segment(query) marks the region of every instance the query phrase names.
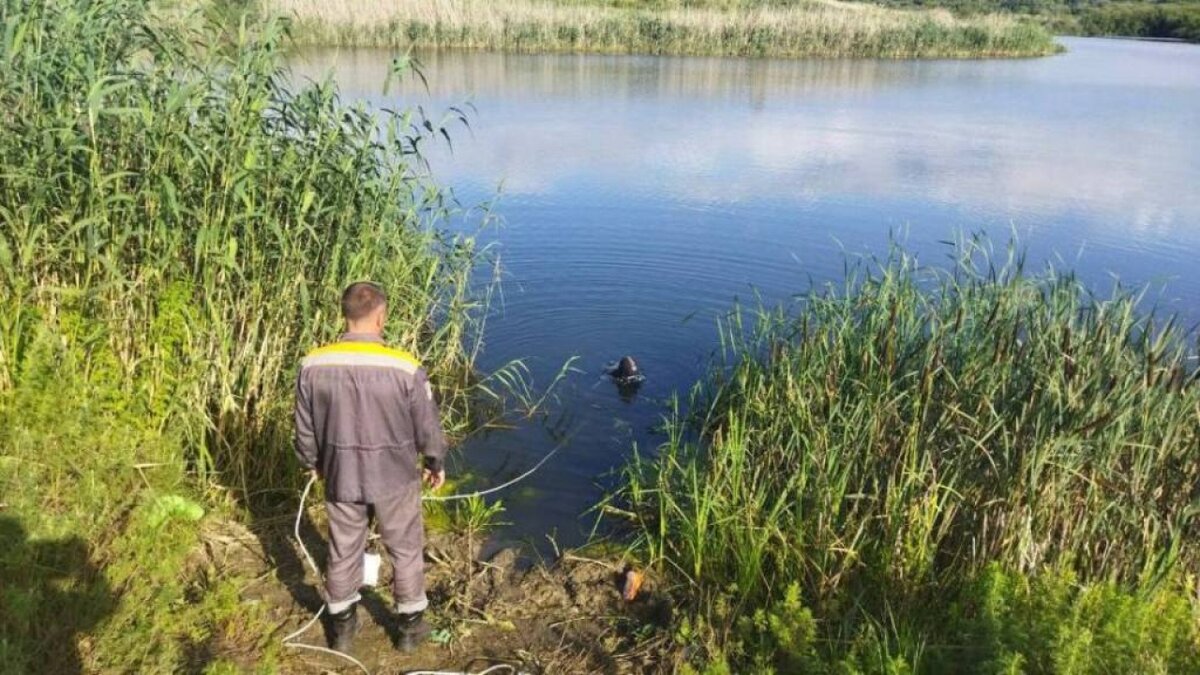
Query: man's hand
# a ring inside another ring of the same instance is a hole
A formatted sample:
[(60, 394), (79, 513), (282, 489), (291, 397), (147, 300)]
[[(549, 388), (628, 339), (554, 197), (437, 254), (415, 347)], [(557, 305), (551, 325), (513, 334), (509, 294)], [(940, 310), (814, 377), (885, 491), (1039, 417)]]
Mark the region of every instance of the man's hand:
[(424, 481), (429, 485), (432, 490), (437, 491), (445, 482), (445, 470), (443, 469), (435, 472), (425, 468), (422, 473)]
[(315, 468), (309, 470), (309, 474), (311, 479), (315, 481), (319, 481), (321, 477), (319, 471)]

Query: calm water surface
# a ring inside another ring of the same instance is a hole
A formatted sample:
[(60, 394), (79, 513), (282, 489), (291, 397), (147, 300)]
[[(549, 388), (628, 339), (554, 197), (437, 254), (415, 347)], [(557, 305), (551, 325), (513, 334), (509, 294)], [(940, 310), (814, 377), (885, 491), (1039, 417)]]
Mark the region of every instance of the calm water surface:
[[(579, 369), (562, 385), (552, 421), (573, 430), (573, 441), (541, 471), (506, 496), (507, 535), (544, 544), (547, 533), (566, 545), (581, 542), (593, 520), (582, 513), (597, 501), (635, 444), (649, 452), (662, 440), (654, 432), (671, 393), (688, 389), (718, 346), (715, 321), (735, 300), (780, 302), (816, 283), (840, 278), (844, 253), (884, 253), (893, 231), (928, 263), (945, 259), (943, 241), (963, 230), (985, 230), (1000, 242), (1015, 230), (1035, 261), (1059, 261), (1101, 289), (1120, 282), (1155, 285), (1154, 301), (1196, 321), (1200, 311), (1200, 46), (1094, 39), (1067, 39), (1068, 54), (1038, 60), (949, 62), (799, 61), (602, 56), (447, 53), (423, 55), (429, 90), (413, 83), (382, 93), (392, 53), (378, 50), (308, 52), (295, 59), (296, 74), (317, 77), (332, 71), (345, 97), (388, 107), (419, 104), (435, 114), (450, 105), (473, 102), (472, 131), (456, 134), (454, 152), (434, 152), (432, 167), (469, 204), (503, 193), (495, 209), (505, 224), (486, 235), (498, 241), (506, 275), (503, 302), (489, 322), (484, 368), (523, 358), (543, 385), (574, 355)], [(495, 484), (525, 470), (555, 444), (544, 424), (535, 424), (469, 441), (460, 462), (481, 475), (480, 484)], [(637, 356), (649, 379), (634, 400), (625, 402), (599, 374), (602, 367), (626, 352)]]

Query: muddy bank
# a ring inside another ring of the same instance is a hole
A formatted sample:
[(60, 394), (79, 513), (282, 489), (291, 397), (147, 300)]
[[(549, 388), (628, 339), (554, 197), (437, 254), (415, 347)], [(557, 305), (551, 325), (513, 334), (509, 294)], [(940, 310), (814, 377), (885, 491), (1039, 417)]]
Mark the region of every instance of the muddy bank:
[[(621, 598), (626, 563), (615, 556), (591, 557), (580, 552), (564, 552), (557, 561), (542, 563), (525, 558), (518, 549), (504, 549), (481, 560), (481, 539), (458, 534), (430, 532), (426, 549), (427, 586), (431, 604), (427, 617), (435, 629), (433, 638), (413, 654), (402, 654), (393, 648), (395, 637), (388, 617), (390, 569), (385, 560), (378, 587), (365, 592), (359, 612), (361, 628), (352, 654), (374, 673), (404, 673), (416, 670), (478, 671), (503, 662), (527, 673), (646, 673), (671, 672), (668, 661), (670, 605), (651, 574), (632, 603)], [(305, 566), (286, 517), (280, 516), (247, 526), (230, 522), (212, 523), (206, 528), (204, 562), (213, 572), (251, 580), (241, 590), (240, 602), (260, 613), (275, 630), (269, 641), (254, 649), (232, 637), (216, 643), (209, 658), (224, 658), (252, 666), (264, 649), (276, 651), (285, 673), (359, 673), (356, 667), (335, 657), (305, 650), (279, 648), (281, 638), (303, 626), (321, 606), (317, 579)], [(308, 549), (319, 562), (325, 558), (324, 523), (307, 523), (301, 532)], [(315, 625), (300, 638), (305, 643), (326, 646), (323, 625)], [(319, 520), (318, 508), (309, 512)]]

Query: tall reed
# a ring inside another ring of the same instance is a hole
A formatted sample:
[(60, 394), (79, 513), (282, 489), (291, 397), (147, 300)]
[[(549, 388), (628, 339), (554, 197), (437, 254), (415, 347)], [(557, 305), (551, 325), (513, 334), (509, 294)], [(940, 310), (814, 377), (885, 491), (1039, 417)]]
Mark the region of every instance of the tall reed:
[[(428, 174), (420, 150), (444, 131), (418, 112), (384, 113), (344, 104), (330, 83), (298, 86), (280, 64), (287, 37), (280, 21), (228, 21), (235, 11), (212, 16), (149, 13), (143, 0), (0, 0), (0, 580), (0, 672), (234, 672), (251, 659), (264, 672), (278, 671), (278, 619), (245, 595), (263, 577), (245, 558), (218, 556), (202, 542), (243, 540), (248, 534), (232, 520), (263, 525), (302, 479), (291, 451), (290, 422), (295, 369), (306, 350), (337, 335), (339, 290), (352, 280), (375, 279), (390, 291), (390, 340), (416, 353), (428, 365), (450, 430), (464, 432), (482, 396), (519, 379), (519, 364), (500, 373), (497, 384), (471, 374), (487, 295), (472, 293), (471, 272), (481, 254), (470, 237), (452, 236), (442, 227), (458, 207)], [(256, 528), (271, 559), (286, 560), (280, 534)]]
[(778, 6), (763, 2), (734, 7), (620, 6), (605, 3), (521, 0), (435, 0), (389, 0), (364, 4), (343, 0), (267, 0), (263, 10), (295, 18), (297, 40), (307, 44), (503, 50), (800, 57), (966, 58), (1032, 56), (1052, 53), (1058, 49), (1046, 30), (1015, 18), (994, 15), (958, 19), (945, 10), (899, 10), (827, 0), (813, 0)]
[(996, 262), (980, 239), (963, 242), (952, 270), (927, 269), (899, 250), (883, 263), (850, 266), (844, 286), (813, 290), (796, 308), (734, 313), (722, 327), (724, 359), (692, 395), (692, 416), (669, 419), (669, 440), (652, 456), (641, 457), (628, 468), (620, 497), (628, 505), (641, 553), (681, 580), (692, 599), (719, 599), (749, 612), (781, 602), (785, 588), (797, 587), (830, 641), (849, 639), (867, 623), (910, 626), (937, 636), (953, 601), (991, 566), (1025, 575), (1065, 569), (1084, 582), (1112, 581), (1129, 588), (1150, 588), (1200, 564), (1200, 377), (1194, 340), (1171, 319), (1140, 312), (1137, 296), (1120, 290), (1107, 300), (1092, 295), (1073, 276), (1053, 270), (1030, 276), (1016, 253)]
[(439, 227), (456, 206), (425, 170), (419, 150), (442, 130), (415, 112), (382, 113), (343, 103), (329, 82), (295, 88), (280, 62), (286, 31), (280, 22), (249, 23), (231, 32), (198, 18), (166, 21), (147, 15), (146, 3), (133, 1), (3, 0), (0, 14), (0, 259), (0, 395), (17, 385), (34, 345), (47, 334), (81, 356), (85, 373), (122, 392), (119, 405), (182, 437), (189, 467), (239, 489), (287, 485), (292, 376), (303, 351), (337, 335), (337, 293), (348, 281), (367, 278), (381, 282), (391, 294), (391, 340), (423, 359), (441, 393), (448, 426), (461, 431), (467, 420), (475, 301), (469, 291), (469, 274), (479, 254), (471, 238), (446, 235)]

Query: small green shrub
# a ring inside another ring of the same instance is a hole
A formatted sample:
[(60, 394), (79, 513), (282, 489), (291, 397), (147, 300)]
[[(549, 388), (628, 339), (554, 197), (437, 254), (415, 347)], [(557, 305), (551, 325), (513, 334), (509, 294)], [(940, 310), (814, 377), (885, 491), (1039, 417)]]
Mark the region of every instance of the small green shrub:
[(962, 640), (977, 650), (971, 656), (979, 661), (978, 672), (993, 673), (1013, 672), (1077, 674), (1110, 672), (1137, 673), (1177, 673), (1200, 672), (1200, 630), (1197, 626), (1196, 605), (1180, 585), (1171, 584), (1137, 593), (1122, 590), (1110, 581), (1081, 586), (1071, 571), (1049, 572), (1029, 577), (1002, 571), (999, 566), (991, 566), (964, 594), (965, 600), (957, 608), (956, 626)]
[(790, 584), (778, 602), (767, 608), (758, 608), (750, 616), (739, 619), (738, 631), (745, 637), (747, 650), (755, 656), (755, 668), (765, 671), (773, 670), (782, 673), (815, 673), (823, 669), (815, 647), (816, 625), (811, 611), (802, 604), (798, 584)]

